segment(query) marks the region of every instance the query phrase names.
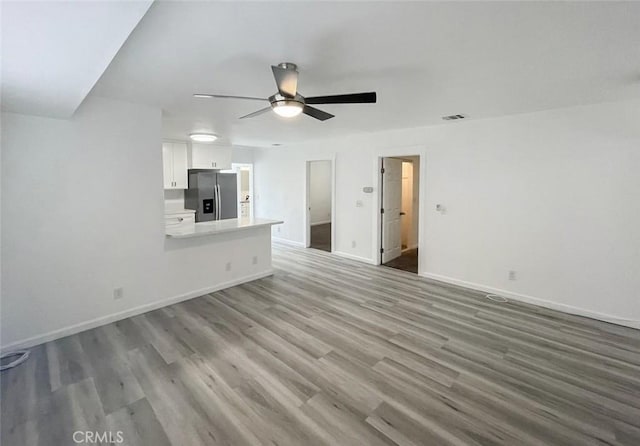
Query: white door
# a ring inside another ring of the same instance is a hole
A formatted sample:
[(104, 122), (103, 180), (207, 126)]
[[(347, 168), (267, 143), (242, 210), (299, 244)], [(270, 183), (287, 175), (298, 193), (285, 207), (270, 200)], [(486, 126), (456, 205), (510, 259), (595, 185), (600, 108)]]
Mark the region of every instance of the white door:
[(402, 192), (402, 160), (390, 158), (385, 158), (383, 162), (384, 169), (383, 178), (383, 194), (382, 207), (384, 211), (382, 215), (382, 263), (385, 263), (401, 255), (401, 214)]

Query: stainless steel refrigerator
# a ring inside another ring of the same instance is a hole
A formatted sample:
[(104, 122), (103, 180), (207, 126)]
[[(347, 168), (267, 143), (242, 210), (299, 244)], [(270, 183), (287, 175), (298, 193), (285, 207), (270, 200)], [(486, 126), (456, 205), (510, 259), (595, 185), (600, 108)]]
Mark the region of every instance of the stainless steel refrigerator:
[(237, 218), (237, 209), (238, 201), (236, 173), (221, 173), (215, 170), (201, 169), (190, 169), (188, 172), (188, 188), (185, 192), (185, 208), (195, 210), (195, 221), (199, 222)]

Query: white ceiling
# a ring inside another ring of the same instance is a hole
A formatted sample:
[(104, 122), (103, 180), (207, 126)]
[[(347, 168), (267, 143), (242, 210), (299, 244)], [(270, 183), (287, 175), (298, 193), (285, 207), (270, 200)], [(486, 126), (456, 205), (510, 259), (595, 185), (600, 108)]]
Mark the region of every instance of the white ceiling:
[(151, 4), (153, 0), (140, 0), (133, 2), (96, 1), (77, 1), (57, 2), (2, 1), (1, 33), (2, 37), (2, 109), (6, 111), (63, 118), (70, 117), (84, 99)]
[[(157, 2), (152, 5), (96, 85), (92, 94), (162, 107), (164, 114), (164, 137), (184, 139), (190, 131), (214, 131), (233, 144), (259, 146), (388, 129), (440, 124), (442, 115), (464, 113), (474, 119), (589, 103), (640, 97), (640, 3), (552, 2), (394, 2)], [(259, 102), (194, 99), (191, 93), (200, 92), (268, 97), (276, 90), (269, 65), (285, 61), (297, 63), (300, 71), (299, 91), (306, 96), (377, 90), (378, 104), (317, 106), (337, 116), (323, 123), (303, 115), (288, 121), (271, 113), (242, 121), (236, 118), (265, 106)]]

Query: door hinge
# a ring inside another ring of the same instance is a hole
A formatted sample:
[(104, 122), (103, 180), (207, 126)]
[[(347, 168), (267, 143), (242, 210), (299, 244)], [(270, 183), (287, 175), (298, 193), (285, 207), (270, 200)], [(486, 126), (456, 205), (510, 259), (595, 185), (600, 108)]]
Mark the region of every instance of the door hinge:
[(383, 169), (382, 167), (380, 173), (381, 171), (381, 175), (382, 174), (386, 173), (385, 172), (384, 166)]
[(382, 247), (380, 250), (381, 255), (383, 252), (384, 254), (384, 250)]
[(381, 208), (380, 211), (381, 214), (384, 214), (384, 208)]

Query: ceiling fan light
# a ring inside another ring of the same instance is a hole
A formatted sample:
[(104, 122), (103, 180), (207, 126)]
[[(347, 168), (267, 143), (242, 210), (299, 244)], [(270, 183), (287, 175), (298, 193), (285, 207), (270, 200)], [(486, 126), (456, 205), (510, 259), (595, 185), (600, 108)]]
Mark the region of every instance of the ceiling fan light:
[(189, 135), (190, 139), (197, 142), (213, 142), (219, 138), (214, 134), (206, 133), (193, 133)]
[(291, 100), (286, 100), (282, 101), (279, 101), (272, 103), (272, 107), (275, 113), (282, 117), (289, 118), (297, 116), (302, 113), (304, 105), (300, 102)]

